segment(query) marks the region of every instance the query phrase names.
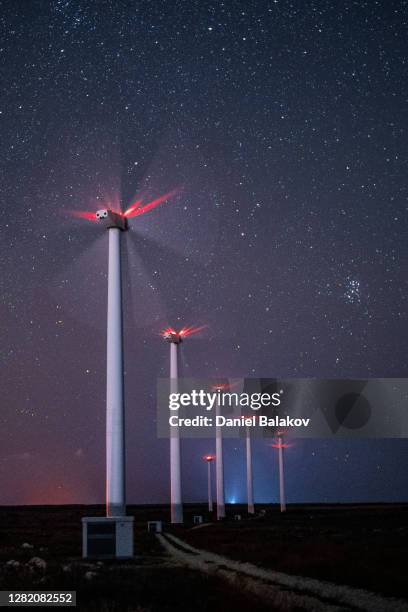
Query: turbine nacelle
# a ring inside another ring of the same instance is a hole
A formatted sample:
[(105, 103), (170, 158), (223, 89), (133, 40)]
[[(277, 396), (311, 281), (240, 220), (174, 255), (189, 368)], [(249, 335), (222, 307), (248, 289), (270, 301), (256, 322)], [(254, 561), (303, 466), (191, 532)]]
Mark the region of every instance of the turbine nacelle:
[(84, 219), (92, 221), (102, 223), (106, 229), (117, 228), (123, 231), (128, 230), (128, 218), (139, 216), (144, 214), (180, 192), (176, 189), (152, 200), (142, 205), (143, 197), (137, 200), (123, 212), (110, 209), (101, 209), (96, 212), (71, 210), (67, 213), (76, 218)]
[(176, 344), (180, 344), (182, 341), (182, 335), (179, 333), (173, 330), (165, 330), (162, 335), (162, 336), (167, 342)]
[(184, 327), (178, 331), (171, 327), (162, 330), (161, 335), (165, 340), (171, 343), (180, 344), (184, 338), (191, 335), (200, 332), (208, 326), (204, 325), (203, 326), (197, 327), (190, 326), (188, 327)]
[(106, 229), (115, 228), (125, 231), (128, 229), (128, 225), (127, 218), (121, 214), (116, 212), (109, 209), (101, 209), (96, 212), (96, 220), (100, 222)]

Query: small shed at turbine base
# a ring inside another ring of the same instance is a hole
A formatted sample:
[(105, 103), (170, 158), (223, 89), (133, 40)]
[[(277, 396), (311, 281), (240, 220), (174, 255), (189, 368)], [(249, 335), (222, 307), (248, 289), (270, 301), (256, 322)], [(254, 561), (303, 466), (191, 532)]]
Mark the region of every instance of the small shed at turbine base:
[(133, 524), (134, 518), (129, 516), (124, 516), (120, 517), (82, 517), (82, 550), (84, 558), (129, 558), (133, 556)]

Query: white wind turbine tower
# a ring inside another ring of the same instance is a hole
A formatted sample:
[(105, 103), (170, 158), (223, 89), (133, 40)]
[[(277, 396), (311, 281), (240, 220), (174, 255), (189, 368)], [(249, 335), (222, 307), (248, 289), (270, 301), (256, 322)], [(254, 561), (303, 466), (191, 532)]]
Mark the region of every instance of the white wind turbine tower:
[(106, 422), (106, 518), (83, 517), (83, 556), (103, 556), (128, 557), (133, 556), (133, 517), (126, 517), (125, 468), (125, 425), (124, 392), (123, 333), (122, 282), (120, 241), (122, 232), (128, 229), (127, 219), (124, 215), (105, 209), (97, 212), (94, 217), (108, 230), (109, 236), (107, 333)]
[(207, 481), (208, 503), (208, 510), (211, 514), (213, 511), (213, 506), (212, 489), (211, 466), (212, 463), (215, 458), (213, 455), (206, 455), (202, 458), (207, 464)]
[[(176, 524), (183, 523), (183, 509), (182, 494), (181, 471), (181, 453), (180, 432), (178, 427), (170, 427), (170, 495), (171, 517), (171, 523)], [(203, 327), (185, 327), (178, 332), (172, 328), (165, 329), (162, 333), (162, 337), (170, 344), (170, 393), (178, 393), (178, 375), (179, 347), (184, 338), (201, 330)]]
[(285, 512), (286, 510), (285, 483), (284, 478), (284, 449), (289, 447), (289, 445), (283, 441), (284, 436), (284, 432), (278, 432), (277, 437), (278, 437), (278, 441), (270, 446), (278, 449), (279, 476), (280, 507), (280, 512)]
[(252, 447), (251, 432), (250, 427), (246, 426), (246, 465), (247, 487), (247, 506), (248, 514), (254, 514), (255, 512), (254, 506), (253, 489), (253, 479), (252, 456)]
[(107, 210), (96, 212), (97, 217), (109, 231), (108, 297), (107, 322), (107, 369), (106, 414), (106, 513), (108, 517), (122, 516), (126, 516), (125, 467), (125, 431), (123, 333), (122, 280), (120, 246), (121, 231), (126, 231), (128, 227), (126, 218)]
[[(225, 508), (225, 498), (224, 477), (223, 454), (223, 448), (222, 427), (217, 425), (215, 426), (216, 437), (216, 503), (217, 519), (221, 520), (226, 517)], [(229, 383), (212, 384), (212, 389), (216, 391), (222, 391), (230, 388)], [(221, 415), (219, 395), (216, 404), (216, 417)]]
[[(216, 488), (217, 510), (217, 519), (220, 520), (226, 517), (225, 508), (224, 470), (223, 463), (223, 448), (222, 429), (220, 426), (216, 426)], [(218, 416), (220, 412), (219, 402), (217, 402), (216, 409), (216, 415)]]

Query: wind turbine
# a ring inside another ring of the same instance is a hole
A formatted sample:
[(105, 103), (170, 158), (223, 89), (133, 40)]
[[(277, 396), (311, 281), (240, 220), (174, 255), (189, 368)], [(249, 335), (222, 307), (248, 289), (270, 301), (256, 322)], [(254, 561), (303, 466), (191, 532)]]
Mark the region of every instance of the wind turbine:
[(246, 465), (247, 487), (247, 506), (248, 514), (254, 514), (255, 512), (254, 506), (253, 489), (253, 480), (252, 457), (252, 447), (251, 432), (251, 428), (247, 426), (246, 429)]
[[(183, 523), (182, 486), (181, 483), (181, 455), (180, 432), (178, 427), (170, 427), (170, 495), (171, 517), (171, 523), (176, 524)], [(178, 375), (179, 347), (184, 338), (190, 335), (201, 331), (204, 327), (194, 327), (185, 327), (178, 331), (170, 327), (162, 331), (162, 336), (166, 341), (170, 343), (170, 393), (178, 393)]]
[[(217, 519), (221, 520), (226, 517), (225, 508), (225, 496), (224, 477), (223, 454), (223, 448), (222, 427), (217, 425), (216, 426), (215, 430), (216, 434), (216, 501)], [(214, 391), (222, 391), (230, 388), (230, 383), (217, 383), (211, 386)], [(216, 417), (220, 416), (220, 402), (218, 397), (216, 404)]]
[[(225, 506), (225, 496), (224, 475), (223, 452), (223, 444), (222, 427), (217, 425), (215, 426), (216, 435), (216, 494), (217, 516), (218, 521), (226, 517)], [(215, 391), (223, 392), (229, 390), (237, 385), (237, 383), (219, 382), (214, 384), (210, 387)], [(220, 399), (219, 395), (216, 402), (216, 417), (220, 416), (221, 412)]]
[(202, 458), (207, 464), (207, 470), (208, 478), (207, 476), (208, 484), (208, 510), (210, 513), (213, 512), (212, 488), (211, 469), (211, 464), (215, 458), (213, 455), (206, 455)]
[[(223, 455), (223, 449), (222, 428), (217, 425), (216, 428), (216, 488), (217, 510), (217, 519), (221, 520), (226, 517), (225, 508), (225, 498), (224, 478)], [(220, 416), (220, 408), (219, 401), (216, 402), (216, 416)]]
[[(122, 286), (121, 251), (120, 246), (122, 233), (128, 231), (128, 219), (144, 214), (177, 193), (173, 191), (142, 205), (142, 199), (138, 199), (124, 212), (105, 208), (96, 212), (80, 211), (71, 211), (73, 216), (96, 222), (109, 231), (108, 289), (107, 324), (107, 367), (106, 390), (106, 520), (113, 519), (115, 523), (115, 530), (111, 533), (110, 548), (105, 540), (105, 553), (115, 556), (133, 556), (133, 518), (126, 516), (125, 459), (125, 418), (124, 393), (123, 321)], [(95, 535), (98, 530), (100, 539), (108, 539), (106, 529), (100, 526), (103, 521), (86, 517), (83, 521), (84, 525), (83, 548), (84, 556), (91, 555), (96, 546), (91, 534)]]
[(285, 513), (286, 509), (285, 487), (284, 476), (284, 449), (289, 447), (289, 444), (283, 442), (284, 432), (278, 432), (277, 436), (278, 440), (277, 442), (272, 444), (271, 446), (278, 449), (279, 475), (279, 481), (280, 503), (280, 511)]

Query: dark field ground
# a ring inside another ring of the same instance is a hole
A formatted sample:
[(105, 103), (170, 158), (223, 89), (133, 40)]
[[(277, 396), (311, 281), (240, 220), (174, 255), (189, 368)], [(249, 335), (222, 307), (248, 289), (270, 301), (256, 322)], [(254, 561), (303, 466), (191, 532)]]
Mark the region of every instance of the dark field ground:
[[(168, 520), (168, 509), (161, 506), (129, 506), (128, 514), (135, 516), (135, 559), (131, 561), (105, 561), (99, 564), (81, 559), (81, 517), (103, 515), (103, 507), (75, 506), (0, 507), (0, 590), (42, 589), (77, 590), (78, 609), (86, 611), (128, 611), (149, 612), (177, 610), (211, 611), (272, 610), (270, 606), (218, 579), (175, 565), (168, 559), (154, 536), (146, 532), (147, 520)], [(186, 526), (176, 528), (166, 525), (166, 529), (195, 547), (209, 550), (228, 557), (292, 574), (308, 576), (357, 587), (364, 587), (374, 592), (408, 599), (406, 551), (408, 546), (408, 505), (324, 506), (314, 505), (290, 506), (286, 515), (281, 515), (275, 506), (260, 506), (267, 514), (250, 519), (246, 518), (245, 508), (238, 505), (228, 508), (229, 521), (193, 529), (192, 520), (193, 514), (203, 514), (205, 520), (209, 518), (204, 505), (192, 505), (185, 508)], [(29, 561), (37, 556), (47, 564), (40, 564)], [(242, 514), (243, 521), (233, 521), (233, 514)]]
[[(194, 547), (207, 549), (229, 557), (287, 573), (318, 578), (341, 584), (365, 588), (374, 592), (408, 599), (407, 561), (408, 539), (408, 505), (389, 505), (332, 506), (292, 506), (286, 514), (281, 515), (277, 508), (267, 511), (266, 517), (238, 522), (233, 521), (179, 534)], [(244, 518), (244, 507), (241, 511)]]

